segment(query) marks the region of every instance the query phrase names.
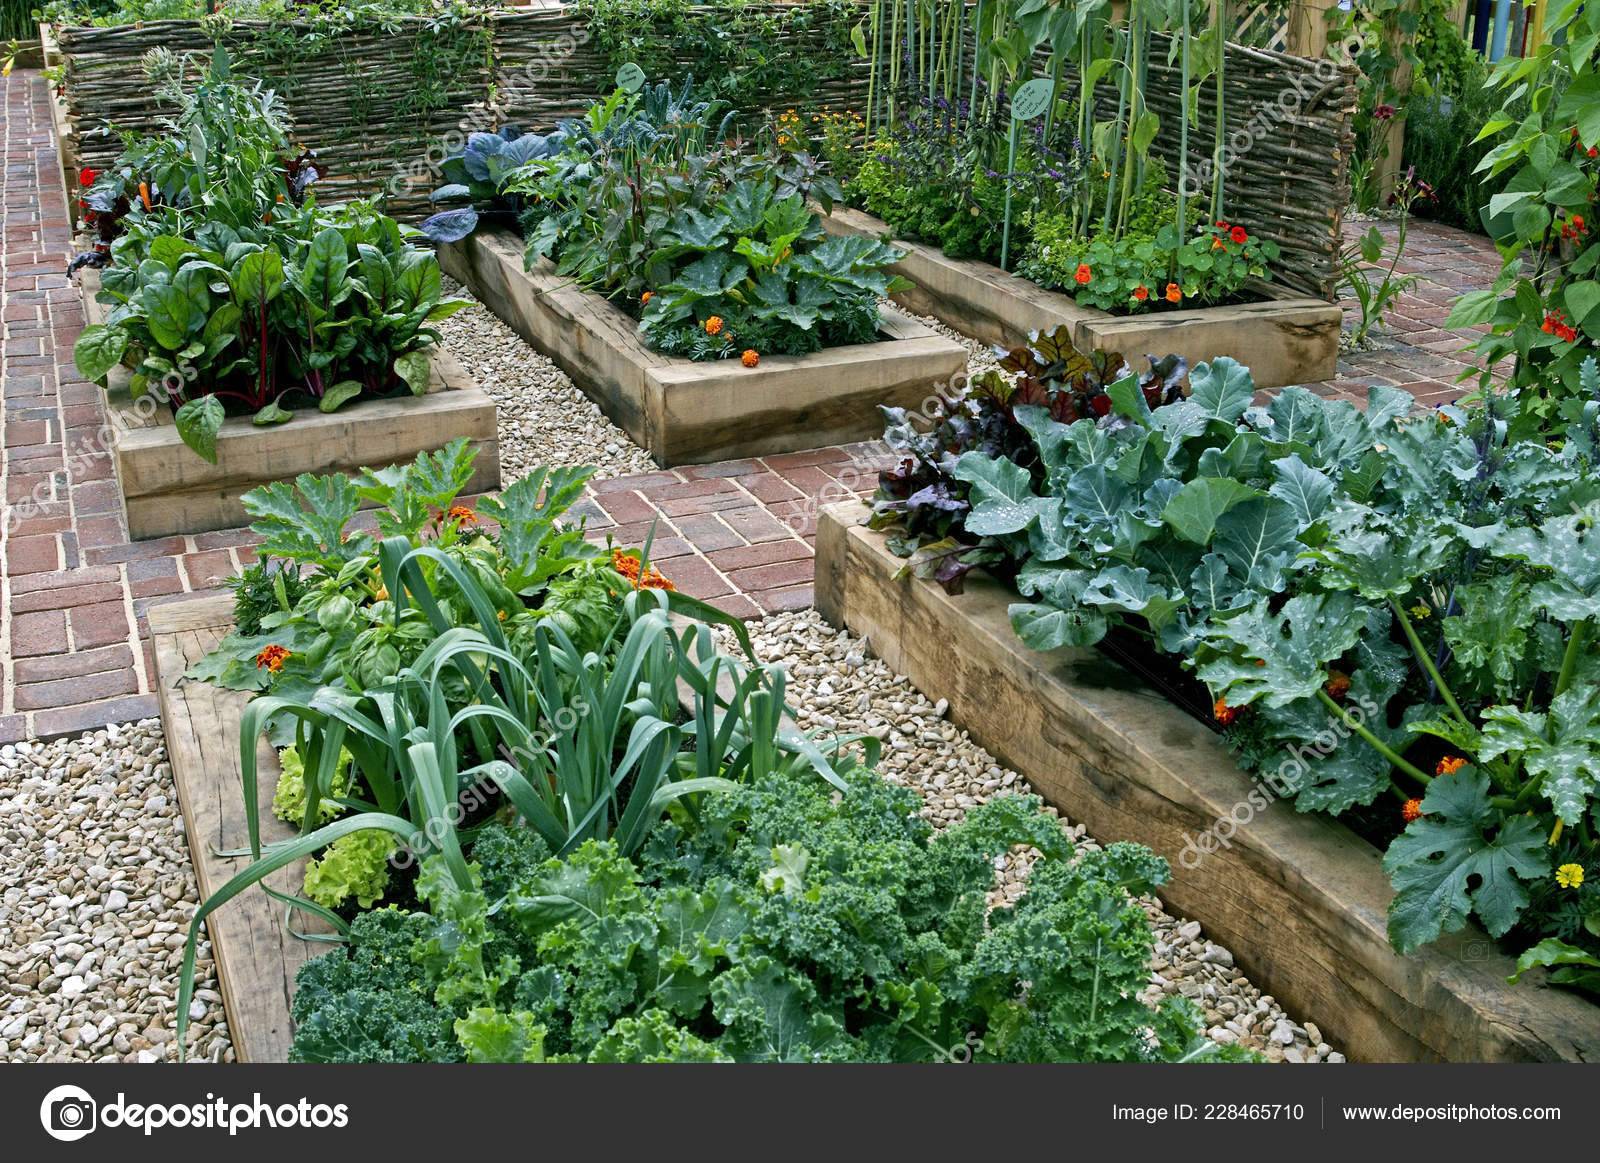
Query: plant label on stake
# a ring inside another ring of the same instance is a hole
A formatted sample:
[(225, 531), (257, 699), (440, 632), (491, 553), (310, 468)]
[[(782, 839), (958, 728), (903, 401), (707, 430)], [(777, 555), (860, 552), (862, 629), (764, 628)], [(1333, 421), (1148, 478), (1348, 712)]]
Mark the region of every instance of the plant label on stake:
[(1054, 83), (1048, 78), (1035, 78), (1024, 83), (1012, 94), (1010, 106), (1011, 114), (1006, 192), (1005, 198), (1000, 266), (1003, 271), (1008, 268), (1009, 238), (1012, 216), (1012, 180), (1015, 170), (1017, 149), (1021, 123), (1037, 117), (1047, 111), (1053, 101)]
[(638, 91), (644, 84), (646, 77), (643, 68), (634, 62), (628, 62), (619, 68), (615, 78), (618, 88), (630, 93)]

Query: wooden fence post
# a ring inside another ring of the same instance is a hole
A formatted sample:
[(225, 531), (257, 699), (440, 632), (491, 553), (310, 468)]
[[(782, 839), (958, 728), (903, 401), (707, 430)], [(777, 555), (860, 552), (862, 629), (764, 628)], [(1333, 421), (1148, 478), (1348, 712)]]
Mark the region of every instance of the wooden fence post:
[[(1390, 83), (1391, 94), (1389, 101), (1398, 111), (1389, 121), (1383, 137), (1380, 155), (1375, 161), (1374, 180), (1381, 201), (1393, 189), (1400, 175), (1403, 159), (1405, 127), (1404, 103), (1410, 92), (1413, 67), (1404, 50), (1405, 35), (1395, 26), (1389, 33), (1388, 48), (1397, 61)], [(1414, 10), (1417, 0), (1409, 0), (1407, 7)]]
[(1288, 15), (1286, 35), (1286, 51), (1291, 54), (1316, 59), (1325, 56), (1328, 45), (1328, 12), (1338, 6), (1338, 0), (1296, 0)]

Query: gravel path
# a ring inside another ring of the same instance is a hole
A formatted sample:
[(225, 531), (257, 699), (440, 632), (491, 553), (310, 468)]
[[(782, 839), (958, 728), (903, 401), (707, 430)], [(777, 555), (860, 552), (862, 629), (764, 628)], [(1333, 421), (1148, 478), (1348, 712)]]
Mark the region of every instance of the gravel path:
[[(444, 346), (497, 404), (502, 479), (508, 485), (538, 466), (585, 465), (596, 467), (598, 479), (656, 471), (648, 454), (607, 418), (555, 363), (537, 351), (476, 300), (439, 325)], [(446, 292), (471, 299), (470, 291), (446, 279)]]
[[(884, 743), (879, 773), (924, 795), (924, 816), (938, 828), (954, 822), (968, 809), (996, 794), (1030, 792), (1026, 779), (1007, 769), (944, 718), (947, 706), (929, 702), (906, 678), (894, 675), (882, 661), (867, 654), (868, 643), (832, 628), (814, 610), (776, 615), (749, 624), (757, 652), (764, 662), (787, 664), (790, 676), (790, 697), (802, 728), (877, 735)], [(1168, 915), (1154, 897), (1141, 900), (1157, 932), (1149, 986), (1140, 996), (1148, 1003), (1180, 993), (1202, 1009), (1211, 1039), (1256, 1050), (1274, 1062), (1344, 1061), (1312, 1022), (1295, 1020), (1236, 969), (1231, 952), (1205, 938), (1199, 923)], [(999, 861), (997, 894), (1011, 900), (1023, 894), (1030, 860), (1024, 851)], [(1066, 834), (1085, 848), (1096, 846), (1083, 825), (1062, 821)]]
[[(174, 1014), (185, 936), (198, 895), (158, 719), (45, 743), (25, 742), (0, 748), (0, 962), (5, 966), (6, 1000), (0, 1019), (0, 1056), (9, 1061), (154, 1061), (175, 1059)], [(232, 1061), (233, 1055), (205, 941), (201, 943), (196, 999), (191, 1007), (190, 1056)]]

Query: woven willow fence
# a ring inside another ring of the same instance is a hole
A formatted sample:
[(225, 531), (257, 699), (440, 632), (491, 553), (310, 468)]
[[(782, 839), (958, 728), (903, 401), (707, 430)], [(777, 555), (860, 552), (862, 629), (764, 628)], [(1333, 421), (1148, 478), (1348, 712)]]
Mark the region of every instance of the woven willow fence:
[[(435, 184), (431, 166), (470, 132), (511, 124), (542, 131), (611, 89), (616, 59), (593, 39), (585, 16), (547, 1), (544, 7), (442, 26), (426, 20), (398, 20), (385, 29), (337, 35), (283, 23), (237, 22), (221, 36), (239, 73), (260, 78), (282, 95), (302, 142), (317, 149), (326, 175), (319, 194), (324, 199), (385, 196), (388, 210), (404, 217), (427, 211), (426, 191)], [(1348, 201), (1356, 89), (1354, 71), (1269, 51), (1230, 45), (1226, 73), (1226, 122), (1235, 154), (1227, 170), (1227, 214), (1281, 247), (1277, 281), (1295, 290), (1333, 298), (1343, 209)], [(65, 28), (57, 32), (65, 63), (65, 102), (76, 133), (79, 165), (104, 166), (120, 152), (119, 132), (149, 132), (165, 113), (143, 82), (139, 61), (153, 47), (205, 60), (213, 43), (195, 22), (162, 21), (114, 28)], [(864, 107), (868, 65), (837, 46), (830, 30), (802, 18), (791, 37), (793, 54), (834, 54), (814, 85), (804, 93), (751, 93), (745, 104), (751, 111), (795, 105), (809, 111)], [(1153, 149), (1176, 174), (1177, 70), (1153, 52), (1146, 98), (1165, 126)], [(1198, 121), (1191, 125), (1190, 171), (1207, 190), (1215, 100), (1209, 84), (1201, 90)], [(682, 53), (668, 56), (684, 74), (702, 63)], [(801, 13), (805, 6), (773, 4), (774, 15)]]

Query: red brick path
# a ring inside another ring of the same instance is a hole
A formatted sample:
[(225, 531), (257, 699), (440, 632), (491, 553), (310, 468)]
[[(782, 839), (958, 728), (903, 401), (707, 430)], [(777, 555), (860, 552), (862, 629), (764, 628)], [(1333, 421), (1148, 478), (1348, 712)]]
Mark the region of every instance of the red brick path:
[[(0, 744), (26, 737), (51, 737), (157, 713), (144, 613), (148, 604), (215, 586), (255, 556), (246, 529), (129, 544), (110, 460), (101, 447), (101, 390), (76, 376), (70, 350), (84, 320), (77, 291), (62, 274), (71, 243), (44, 82), (38, 72), (19, 70), (0, 83), (4, 185), (0, 209), (0, 380), (3, 384), (3, 452), (0, 473), (8, 509), (0, 554)], [(639, 544), (654, 526), (653, 559), (682, 589), (744, 616), (810, 606), (815, 509), (871, 488), (878, 452), (859, 445), (653, 473), (599, 483), (581, 507), (596, 535)], [(1464, 291), (1491, 283), (1499, 260), (1487, 239), (1421, 222), (1413, 228), (1404, 268), (1425, 278), (1390, 314), (1391, 347), (1341, 360), (1338, 380), (1309, 386), (1324, 396), (1363, 399), (1370, 384), (1401, 384), (1428, 405), (1453, 399), (1463, 390), (1452, 382), (1473, 361), (1461, 351), (1468, 337), (1442, 328), (1450, 304)]]

